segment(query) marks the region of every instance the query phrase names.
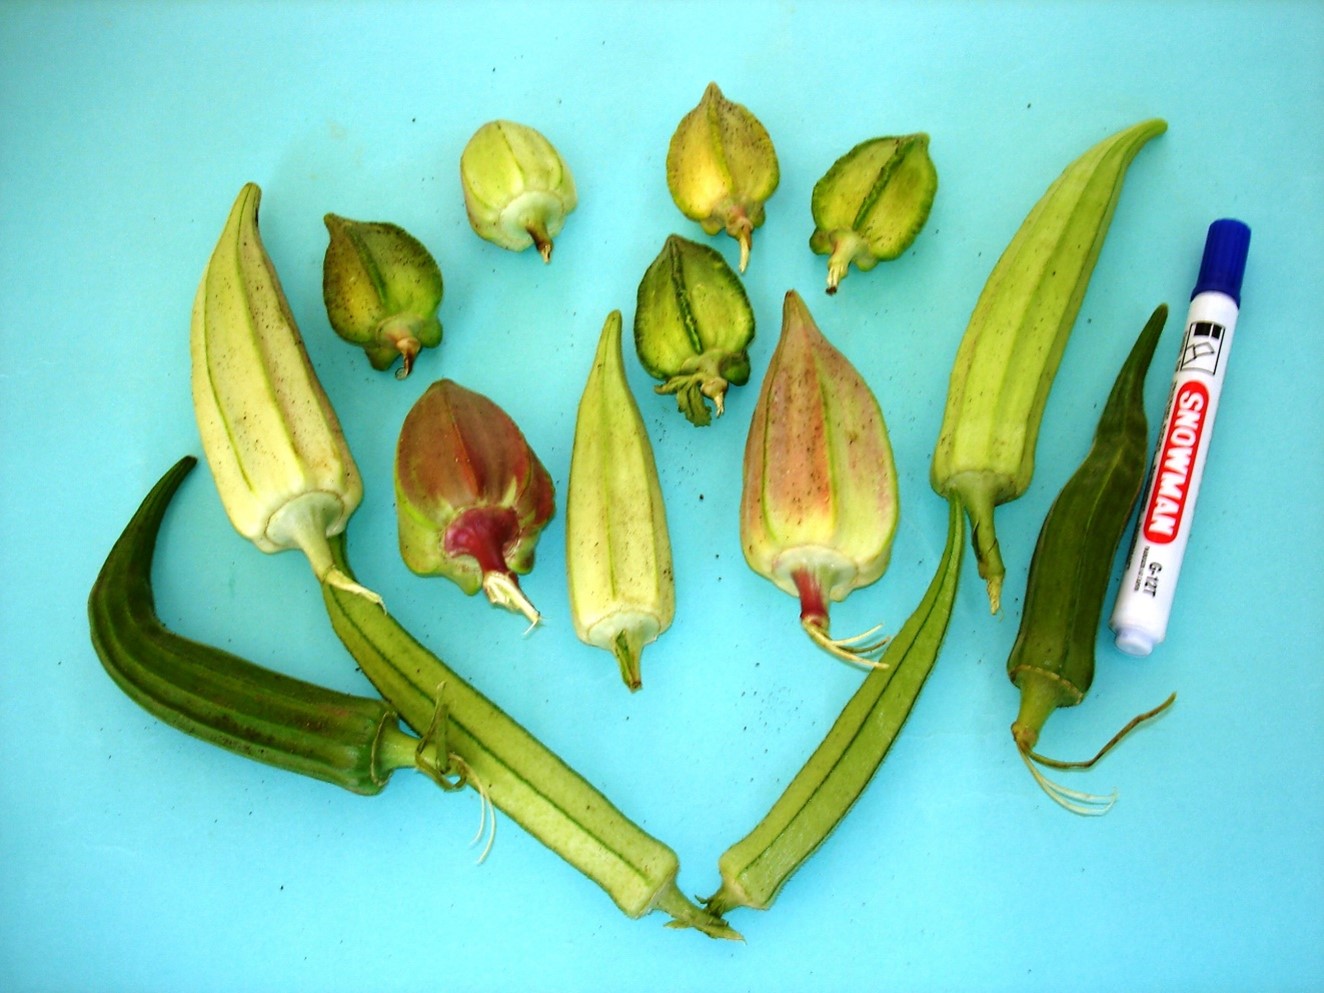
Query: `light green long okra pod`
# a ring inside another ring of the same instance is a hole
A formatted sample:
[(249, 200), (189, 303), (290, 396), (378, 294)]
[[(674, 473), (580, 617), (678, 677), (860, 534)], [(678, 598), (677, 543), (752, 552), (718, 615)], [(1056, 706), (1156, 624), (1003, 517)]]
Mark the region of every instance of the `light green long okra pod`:
[[(541, 842), (605, 890), (621, 910), (634, 919), (657, 909), (671, 916), (676, 925), (696, 928), (713, 937), (741, 937), (717, 916), (688, 900), (676, 885), (679, 861), (673, 850), (643, 830), (567, 764), (422, 645), (373, 601), (328, 583), (323, 585), (324, 598), (334, 629), (367, 676), (408, 725), (437, 742), (439, 753), (450, 758), (450, 773), (469, 784)], [(342, 534), (331, 541), (337, 567), (351, 574)]]
[(959, 498), (971, 524), (971, 538), (980, 574), (986, 581), (991, 612), (999, 612), (1005, 568), (995, 528), (995, 507), (1021, 496), (1030, 484), (1039, 427), (1050, 390), (1106, 236), (1131, 162), (1146, 143), (1166, 130), (1166, 122), (1156, 118), (1138, 123), (1102, 140), (1069, 164), (1035, 204), (994, 266), (975, 305), (953, 363), (944, 415), (931, 463), (931, 482), (937, 494)]
[(824, 739), (757, 827), (719, 857), (722, 886), (705, 904), (709, 911), (722, 917), (736, 906), (767, 910), (790, 877), (825, 840), (866, 788), (907, 718), (935, 662), (951, 616), (957, 588), (964, 543), (960, 504), (950, 499), (947, 542), (935, 575), (918, 607), (889, 644), (881, 662), (888, 667), (873, 670), (846, 705)]

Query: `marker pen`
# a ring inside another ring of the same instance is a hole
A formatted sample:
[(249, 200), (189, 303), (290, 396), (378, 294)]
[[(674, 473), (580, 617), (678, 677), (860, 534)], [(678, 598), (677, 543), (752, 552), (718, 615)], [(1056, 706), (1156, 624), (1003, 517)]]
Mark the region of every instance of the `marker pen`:
[(1220, 218), (1209, 227), (1197, 283), (1193, 291), (1169, 401), (1147, 487), (1141, 506), (1132, 549), (1122, 578), (1110, 623), (1119, 649), (1133, 656), (1148, 656), (1165, 637), (1183, 557), (1187, 545), (1240, 305), (1240, 293), (1251, 230), (1240, 221)]

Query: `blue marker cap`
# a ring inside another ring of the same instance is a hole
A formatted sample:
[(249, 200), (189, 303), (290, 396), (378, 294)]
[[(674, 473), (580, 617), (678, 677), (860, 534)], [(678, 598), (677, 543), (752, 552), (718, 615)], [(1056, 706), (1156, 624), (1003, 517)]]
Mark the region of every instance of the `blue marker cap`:
[(1200, 293), (1212, 291), (1227, 295), (1240, 307), (1240, 294), (1250, 239), (1250, 228), (1242, 222), (1232, 219), (1220, 219), (1213, 222), (1209, 228), (1196, 286), (1192, 293), (1192, 299)]

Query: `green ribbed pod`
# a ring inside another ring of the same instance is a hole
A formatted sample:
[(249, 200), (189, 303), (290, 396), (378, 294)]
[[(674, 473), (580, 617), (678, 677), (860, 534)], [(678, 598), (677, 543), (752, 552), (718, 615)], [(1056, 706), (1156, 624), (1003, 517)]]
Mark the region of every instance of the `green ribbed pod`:
[(193, 736), (252, 759), (338, 785), (359, 795), (379, 793), (394, 770), (415, 765), (420, 743), (399, 728), (394, 710), (381, 700), (340, 693), (273, 672), (217, 648), (186, 639), (166, 629), (156, 614), (150, 574), (158, 531), (170, 500), (197, 460), (185, 456), (152, 489), (111, 550), (90, 592), (88, 607), (92, 643), (108, 674), (126, 694), (155, 717)]
[(998, 612), (1004, 568), (994, 526), (994, 507), (1023, 495), (1031, 479), (1039, 425), (1050, 389), (1112, 217), (1129, 163), (1147, 142), (1167, 129), (1164, 121), (1155, 119), (1136, 124), (1098, 143), (1068, 166), (1037, 202), (994, 267), (977, 302), (955, 358), (943, 422), (932, 460), (931, 481), (938, 494), (957, 496), (969, 518), (980, 575), (987, 581), (991, 611)]

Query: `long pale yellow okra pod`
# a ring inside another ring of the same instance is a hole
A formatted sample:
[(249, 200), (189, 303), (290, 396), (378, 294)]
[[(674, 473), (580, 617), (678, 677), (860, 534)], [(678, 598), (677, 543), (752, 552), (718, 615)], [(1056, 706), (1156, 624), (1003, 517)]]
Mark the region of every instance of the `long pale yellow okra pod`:
[(1048, 395), (1117, 203), (1127, 168), (1145, 142), (1167, 130), (1165, 121), (1151, 118), (1102, 140), (1069, 165), (1037, 202), (994, 267), (977, 302), (955, 358), (944, 417), (932, 462), (931, 481), (938, 494), (957, 497), (969, 518), (979, 573), (986, 580), (992, 612), (998, 612), (1004, 567), (994, 527), (994, 507), (1023, 495), (1031, 479), (1038, 431)]
[(348, 581), (332, 564), (327, 540), (342, 531), (363, 497), (362, 481), (336, 415), (314, 371), (274, 267), (261, 238), (258, 221), (261, 190), (247, 182), (237, 196), (200, 281), (193, 308), (190, 334), (192, 399), (202, 445), (224, 509), (236, 530), (266, 553), (295, 548), (302, 549), (320, 581), (336, 583), (375, 600), (376, 594)]

